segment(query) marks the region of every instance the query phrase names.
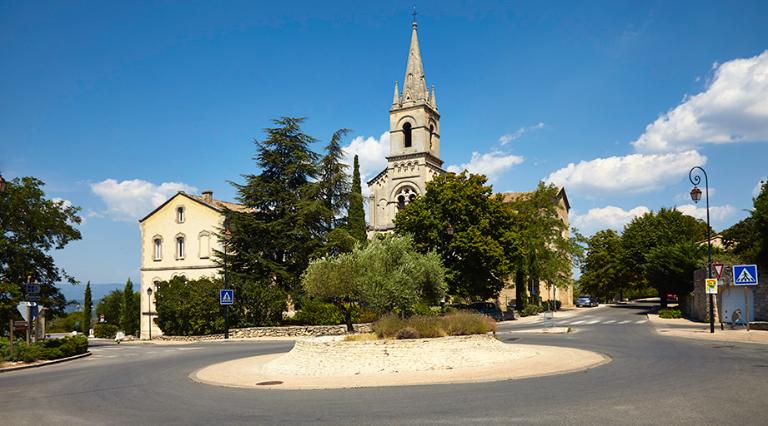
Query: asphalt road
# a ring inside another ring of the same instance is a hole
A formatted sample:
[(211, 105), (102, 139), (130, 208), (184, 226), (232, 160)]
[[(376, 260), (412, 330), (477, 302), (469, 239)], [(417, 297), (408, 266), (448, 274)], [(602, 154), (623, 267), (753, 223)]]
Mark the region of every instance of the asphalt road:
[(723, 344), (658, 336), (644, 317), (645, 305), (627, 305), (580, 309), (579, 315), (557, 323), (572, 327), (575, 332), (562, 335), (540, 335), (522, 331), (541, 325), (503, 323), (497, 337), (505, 342), (566, 346), (603, 352), (614, 360), (609, 364), (580, 373), (479, 384), (419, 386), (318, 391), (245, 390), (215, 387), (193, 382), (187, 377), (192, 371), (213, 363), (254, 355), (289, 351), (291, 342), (217, 343), (176, 346), (135, 345), (108, 345), (92, 347), (92, 357), (42, 368), (0, 374), (0, 424), (236, 424), (539, 424), (765, 424), (768, 413), (768, 346), (741, 344)]

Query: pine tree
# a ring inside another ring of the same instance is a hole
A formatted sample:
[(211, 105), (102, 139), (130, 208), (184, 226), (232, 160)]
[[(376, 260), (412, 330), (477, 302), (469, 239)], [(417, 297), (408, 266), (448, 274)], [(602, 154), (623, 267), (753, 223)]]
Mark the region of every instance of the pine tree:
[(367, 238), (366, 232), (365, 219), (361, 186), (361, 181), (358, 156), (355, 155), (354, 160), (353, 177), (351, 191), (349, 198), (349, 203), (347, 225), (351, 235), (361, 242), (365, 242)]
[(120, 322), (121, 327), (124, 332), (132, 335), (136, 333), (138, 329), (138, 308), (135, 303), (135, 294), (133, 290), (132, 281), (128, 279), (124, 288)]
[(326, 154), (319, 163), (319, 182), (320, 195), (324, 205), (327, 210), (326, 229), (329, 232), (339, 225), (341, 213), (348, 208), (350, 186), (348, 174), (346, 173), (347, 165), (341, 162), (344, 154), (340, 143), (341, 140), (350, 130), (343, 128), (336, 131), (333, 135), (330, 142), (325, 148)]
[(88, 281), (85, 290), (84, 297), (82, 325), (82, 332), (87, 335), (91, 327), (91, 319), (93, 306), (91, 289), (90, 285), (90, 281)]
[(248, 208), (248, 212), (227, 211), (231, 234), (228, 242), (230, 270), (234, 273), (246, 276), (250, 279), (290, 292), (298, 284), (301, 273), (306, 269), (311, 255), (322, 246), (325, 233), (325, 212), (318, 184), (317, 154), (311, 151), (309, 146), (315, 139), (302, 132), (301, 125), (304, 119), (284, 117), (273, 121), (277, 127), (264, 129), (268, 137), (262, 142), (257, 141), (256, 165), (261, 174), (245, 175), (245, 184), (234, 184), (238, 193), (238, 201)]

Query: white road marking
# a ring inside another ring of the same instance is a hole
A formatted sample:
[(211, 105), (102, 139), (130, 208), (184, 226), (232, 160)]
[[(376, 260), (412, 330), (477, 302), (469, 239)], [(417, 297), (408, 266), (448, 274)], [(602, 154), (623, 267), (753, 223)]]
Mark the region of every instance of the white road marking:
[(618, 323), (619, 324), (626, 324), (631, 322), (631, 320), (624, 320)]
[(580, 321), (575, 321), (569, 324), (574, 325), (580, 324), (586, 322), (583, 320), (578, 320)]
[(639, 320), (634, 323), (636, 324), (642, 324), (648, 321), (646, 320)]
[(604, 321), (603, 324), (611, 324), (616, 322), (616, 320), (607, 320), (609, 321)]
[(598, 320), (593, 320), (586, 323), (587, 324), (596, 324), (600, 322), (599, 318)]

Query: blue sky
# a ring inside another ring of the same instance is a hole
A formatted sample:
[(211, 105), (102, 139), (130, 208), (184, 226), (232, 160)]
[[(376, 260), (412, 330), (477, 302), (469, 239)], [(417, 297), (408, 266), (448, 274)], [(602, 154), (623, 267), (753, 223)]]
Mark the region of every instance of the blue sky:
[(573, 208), (571, 222), (587, 234), (608, 226), (618, 229), (635, 215), (673, 205), (702, 218), (701, 206), (690, 206), (688, 169), (702, 164), (710, 175), (713, 226), (719, 231), (746, 216), (757, 183), (768, 174), (768, 2), (645, 1), (461, 2), (147, 2), (0, 2), (0, 172), (7, 178), (30, 175), (44, 179), (48, 195), (83, 207), (83, 239), (54, 254), (58, 262), (81, 281), (116, 282), (139, 278), (139, 218), (176, 191), (212, 189), (216, 198), (233, 199), (235, 193), (227, 181), (241, 181), (240, 174), (254, 172), (252, 139), (259, 139), (272, 118), (286, 115), (307, 117), (305, 131), (319, 139), (317, 151), (339, 127), (353, 129), (345, 144), (363, 159), (363, 172), (370, 178), (383, 168), (393, 83), (403, 78), (410, 34), (411, 7), (417, 5), (421, 48), (428, 85), (435, 84), (441, 117), (442, 158), (447, 166), (488, 173), (497, 191), (529, 191), (542, 179), (565, 185)]

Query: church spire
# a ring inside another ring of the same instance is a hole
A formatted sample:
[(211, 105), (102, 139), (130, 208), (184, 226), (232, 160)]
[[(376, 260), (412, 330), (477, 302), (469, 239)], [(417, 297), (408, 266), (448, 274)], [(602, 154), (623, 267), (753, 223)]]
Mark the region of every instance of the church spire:
[(418, 41), (417, 28), (417, 23), (414, 16), (414, 20), (412, 24), (412, 34), (404, 82), (402, 97), (403, 102), (423, 100), (427, 100), (428, 92), (422, 62)]
[(400, 97), (399, 92), (398, 83), (399, 82), (395, 81), (394, 89), (393, 104), (399, 104), (400, 102)]

